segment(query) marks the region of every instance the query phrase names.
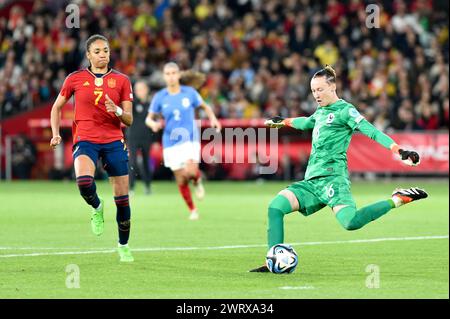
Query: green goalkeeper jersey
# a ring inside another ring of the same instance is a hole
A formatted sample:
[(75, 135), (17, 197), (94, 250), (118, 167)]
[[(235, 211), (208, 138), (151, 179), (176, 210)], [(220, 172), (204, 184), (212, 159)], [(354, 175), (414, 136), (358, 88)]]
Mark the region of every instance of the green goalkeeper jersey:
[(323, 107), (318, 107), (315, 113), (308, 117), (303, 117), (292, 119), (292, 127), (303, 130), (313, 129), (312, 136), (312, 148), (305, 176), (305, 180), (309, 180), (316, 177), (334, 175), (340, 175), (348, 178), (347, 157), (347, 150), (349, 146), (353, 132), (357, 130), (389, 149), (394, 141), (389, 137), (377, 129), (362, 116), (353, 105), (340, 98), (339, 100), (334, 103)]

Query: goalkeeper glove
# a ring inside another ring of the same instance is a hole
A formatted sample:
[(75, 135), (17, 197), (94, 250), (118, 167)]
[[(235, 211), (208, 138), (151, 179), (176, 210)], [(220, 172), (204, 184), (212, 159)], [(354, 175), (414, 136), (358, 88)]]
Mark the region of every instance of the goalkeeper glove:
[(402, 162), (410, 166), (416, 166), (420, 164), (420, 158), (418, 153), (414, 151), (409, 151), (401, 149), (399, 149), (398, 152), (401, 157)]
[(265, 125), (271, 127), (269, 128), (274, 128), (278, 129), (286, 125), (284, 121), (285, 121), (285, 118), (278, 116), (276, 116), (269, 119), (264, 122)]

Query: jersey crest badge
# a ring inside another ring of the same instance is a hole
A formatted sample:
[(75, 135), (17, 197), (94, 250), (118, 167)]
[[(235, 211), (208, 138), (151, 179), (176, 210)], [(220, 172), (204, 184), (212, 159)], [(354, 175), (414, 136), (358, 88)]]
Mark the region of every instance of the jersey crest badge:
[(110, 78), (109, 80), (108, 78), (107, 84), (109, 88), (115, 88), (116, 86), (116, 80), (114, 78)]
[(190, 104), (190, 102), (188, 98), (183, 98), (182, 101), (182, 106), (186, 108), (188, 108)]
[(326, 122), (327, 124), (331, 124), (334, 120), (335, 119), (335, 115), (332, 113), (330, 113), (327, 118)]

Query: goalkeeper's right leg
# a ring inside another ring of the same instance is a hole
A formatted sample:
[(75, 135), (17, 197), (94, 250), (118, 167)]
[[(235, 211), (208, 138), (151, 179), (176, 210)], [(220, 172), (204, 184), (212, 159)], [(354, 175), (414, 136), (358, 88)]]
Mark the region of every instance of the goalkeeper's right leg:
[(298, 201), (297, 205), (290, 203), (294, 198), (296, 202), (297, 200), (295, 196), (291, 191), (287, 190), (282, 190), (270, 203), (268, 209), (268, 227), (267, 232), (268, 248), (273, 246), (284, 242), (284, 215), (291, 213), (293, 211), (298, 210)]
[[(276, 244), (283, 243), (284, 239), (284, 215), (288, 214), (298, 209), (298, 202), (295, 196), (291, 191), (287, 190), (282, 190), (270, 203), (268, 209), (268, 228), (267, 232), (268, 246), (269, 248)], [(270, 272), (265, 264), (263, 266), (250, 270), (250, 272)], [(290, 202), (294, 200), (294, 198), (297, 204)]]

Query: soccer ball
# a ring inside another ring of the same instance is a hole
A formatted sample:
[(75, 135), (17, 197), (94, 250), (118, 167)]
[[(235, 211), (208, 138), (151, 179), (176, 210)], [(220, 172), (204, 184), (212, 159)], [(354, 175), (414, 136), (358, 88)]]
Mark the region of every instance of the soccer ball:
[(270, 248), (266, 256), (266, 265), (270, 272), (277, 274), (286, 273), (292, 273), (296, 268), (298, 264), (298, 256), (294, 249), (290, 245), (284, 244), (276, 244)]

